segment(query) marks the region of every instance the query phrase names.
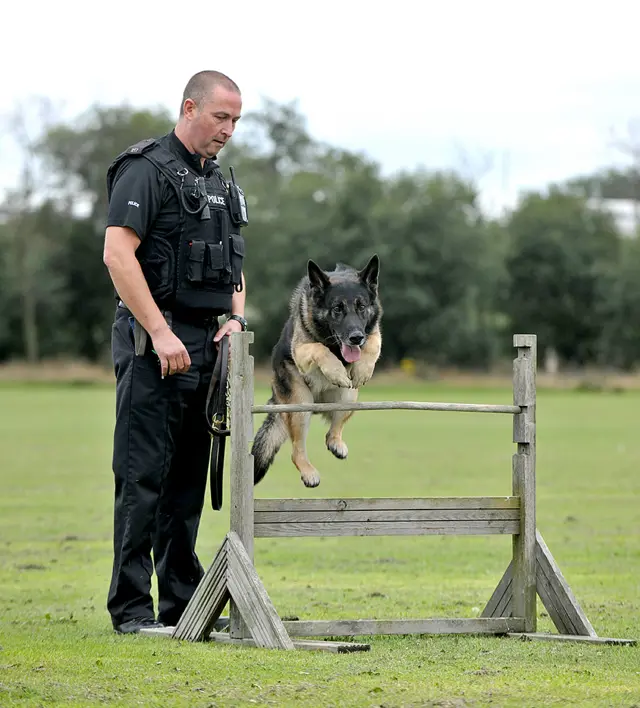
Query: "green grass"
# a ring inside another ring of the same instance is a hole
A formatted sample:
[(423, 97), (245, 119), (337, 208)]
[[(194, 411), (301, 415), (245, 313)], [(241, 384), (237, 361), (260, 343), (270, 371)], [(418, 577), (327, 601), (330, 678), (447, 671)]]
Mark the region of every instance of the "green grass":
[[(496, 637), (371, 637), (371, 652), (342, 655), (309, 652), (281, 652), (113, 634), (105, 604), (111, 566), (113, 390), (103, 387), (14, 385), (0, 387), (0, 706), (26, 705), (201, 706), (257, 705), (334, 706), (453, 706), (640, 705), (640, 648), (524, 642)], [(588, 393), (541, 391), (538, 408), (538, 526), (599, 636), (640, 638), (640, 473), (639, 393)], [(256, 566), (280, 614), (304, 619), (474, 617), (482, 610), (510, 558), (510, 537), (393, 537), (389, 538), (256, 539)], [(511, 417), (498, 415), (395, 411), (359, 413), (347, 426), (350, 459), (340, 463), (323, 448), (323, 421), (313, 420), (309, 454), (323, 476), (319, 489), (306, 491), (290, 461), (287, 445), (256, 494), (263, 497), (498, 495), (511, 493)], [(447, 388), (446, 384), (409, 387), (368, 388), (365, 398), (510, 403), (511, 390)], [(197, 550), (207, 567), (228, 528), (228, 491), (222, 513), (205, 508)], [(552, 632), (552, 625), (539, 603), (539, 630)], [(266, 389), (258, 389), (255, 400), (266, 401)]]

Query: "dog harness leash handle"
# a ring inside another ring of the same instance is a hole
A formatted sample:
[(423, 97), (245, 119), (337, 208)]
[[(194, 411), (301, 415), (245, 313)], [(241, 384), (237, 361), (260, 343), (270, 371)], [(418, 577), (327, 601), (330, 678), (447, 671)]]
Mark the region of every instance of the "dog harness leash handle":
[(227, 392), (229, 349), (229, 337), (223, 336), (220, 341), (215, 365), (213, 370), (205, 407), (205, 415), (208, 429), (213, 439), (210, 461), (210, 486), (211, 502), (213, 510), (217, 511), (221, 509), (223, 500), (223, 473), (226, 437), (230, 435), (227, 418)]

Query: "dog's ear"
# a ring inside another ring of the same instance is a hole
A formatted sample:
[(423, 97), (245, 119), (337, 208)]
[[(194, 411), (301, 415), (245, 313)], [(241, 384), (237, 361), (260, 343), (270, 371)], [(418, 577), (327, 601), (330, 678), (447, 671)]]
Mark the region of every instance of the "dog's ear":
[(323, 290), (330, 285), (330, 281), (327, 275), (314, 261), (310, 259), (307, 264), (307, 268), (309, 280), (312, 287), (319, 290)]
[(379, 270), (379, 258), (377, 254), (374, 254), (366, 265), (358, 274), (363, 283), (376, 292), (378, 286)]

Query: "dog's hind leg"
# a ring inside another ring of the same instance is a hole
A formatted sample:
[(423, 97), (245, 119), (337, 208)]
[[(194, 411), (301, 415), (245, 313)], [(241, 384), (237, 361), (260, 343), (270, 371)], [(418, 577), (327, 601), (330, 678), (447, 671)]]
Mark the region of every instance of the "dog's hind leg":
[[(344, 426), (348, 420), (352, 417), (354, 411), (334, 411), (326, 416), (332, 422), (326, 436), (326, 445), (328, 449), (333, 455), (339, 459), (345, 459), (348, 454), (348, 448), (346, 444), (342, 439), (342, 434)], [(341, 389), (324, 392), (323, 397), (323, 401), (330, 402), (356, 402), (359, 393), (356, 389)]]

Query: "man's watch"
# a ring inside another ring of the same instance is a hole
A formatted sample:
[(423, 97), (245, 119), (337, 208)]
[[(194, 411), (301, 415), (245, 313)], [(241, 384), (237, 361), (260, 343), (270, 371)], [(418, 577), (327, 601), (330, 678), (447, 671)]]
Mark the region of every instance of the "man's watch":
[(248, 326), (246, 319), (240, 315), (236, 314), (232, 314), (228, 319), (229, 320), (234, 320), (238, 321), (241, 325), (242, 329), (243, 332), (247, 330), (247, 326)]

